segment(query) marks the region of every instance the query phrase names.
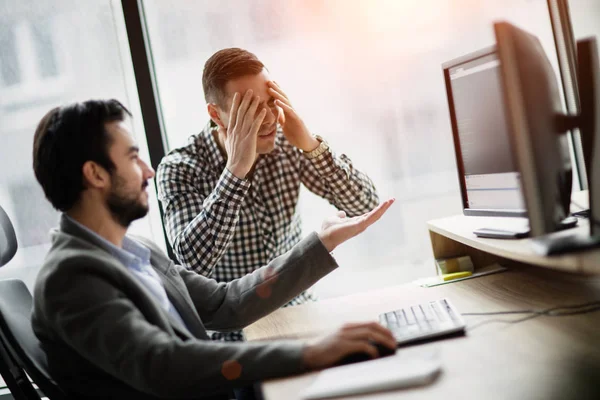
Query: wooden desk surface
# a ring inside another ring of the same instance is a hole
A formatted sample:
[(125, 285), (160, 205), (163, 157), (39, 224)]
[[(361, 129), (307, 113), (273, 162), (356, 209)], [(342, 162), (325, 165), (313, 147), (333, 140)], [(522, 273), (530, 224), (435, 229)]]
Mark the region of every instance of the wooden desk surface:
[[(433, 384), (420, 388), (351, 397), (374, 399), (417, 399), (531, 399), (600, 398), (600, 311), (576, 316), (540, 317), (517, 324), (480, 322), (494, 320), (514, 320), (520, 316), (464, 316), (468, 329), (467, 336), (437, 341), (417, 346), (422, 348), (435, 346), (440, 350), (443, 372)], [(531, 267), (511, 270), (501, 273), (430, 288), (423, 288), (406, 285), (281, 309), (247, 327), (244, 332), (249, 340), (260, 340), (295, 336), (306, 337), (331, 330), (346, 322), (361, 320), (377, 320), (378, 313), (433, 299), (449, 297), (461, 313), (532, 309), (541, 309), (562, 305), (573, 305), (600, 299), (600, 278), (581, 276)], [(299, 399), (301, 391), (315, 379), (316, 372), (300, 376), (268, 381), (263, 384), (265, 400), (284, 399), (288, 400)]]

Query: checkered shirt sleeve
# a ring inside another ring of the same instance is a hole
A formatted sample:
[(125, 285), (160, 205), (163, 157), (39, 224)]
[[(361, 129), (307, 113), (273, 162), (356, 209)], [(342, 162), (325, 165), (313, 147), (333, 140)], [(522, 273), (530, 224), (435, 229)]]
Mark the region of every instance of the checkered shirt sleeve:
[(157, 180), (159, 188), (159, 198), (163, 205), (167, 236), (178, 259), (186, 267), (209, 278), (212, 274), (214, 267), (222, 257), (236, 229), (242, 202), (250, 186), (249, 181), (238, 178), (225, 168), (213, 190), (209, 185), (193, 185), (191, 177), (195, 166), (193, 160), (188, 160), (191, 164), (174, 160), (162, 163), (157, 174)]
[(350, 159), (344, 154), (338, 157), (330, 149), (316, 157), (309, 160), (305, 155), (301, 157), (302, 162), (301, 181), (309, 190), (319, 196), (324, 198), (337, 208), (346, 212), (349, 217), (361, 215), (375, 208), (380, 201), (374, 184), (367, 175), (354, 168)]

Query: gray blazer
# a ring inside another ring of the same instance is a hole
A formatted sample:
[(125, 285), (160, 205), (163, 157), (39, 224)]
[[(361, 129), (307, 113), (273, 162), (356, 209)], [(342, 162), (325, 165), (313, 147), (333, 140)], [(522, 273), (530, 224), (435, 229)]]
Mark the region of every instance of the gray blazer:
[(230, 283), (218, 283), (175, 264), (149, 240), (134, 238), (151, 250), (151, 263), (163, 281), (168, 296), (185, 323), (185, 328), (158, 304), (151, 293), (94, 237), (63, 217), (59, 229), (52, 233), (52, 245), (35, 284), (32, 326), (47, 355), (50, 371), (62, 387), (81, 398), (149, 399), (158, 398), (220, 398), (232, 389), (270, 378), (286, 376), (303, 372), (301, 358), (303, 345), (297, 342), (285, 341), (246, 343), (214, 342), (209, 340), (206, 330), (239, 330), (275, 310), (337, 267), (336, 263), (314, 232), (287, 253), (275, 259), (266, 266)]

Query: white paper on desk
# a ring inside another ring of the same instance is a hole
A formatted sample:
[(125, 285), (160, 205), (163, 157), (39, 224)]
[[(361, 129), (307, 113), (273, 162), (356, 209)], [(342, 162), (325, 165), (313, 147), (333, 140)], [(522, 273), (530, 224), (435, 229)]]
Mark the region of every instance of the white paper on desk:
[(331, 368), (320, 372), (315, 381), (302, 394), (303, 399), (311, 400), (331, 398), (340, 396), (396, 389), (427, 384), (433, 381), (442, 367), (437, 349), (411, 349), (409, 350), (399, 350), (395, 355), (363, 362)]

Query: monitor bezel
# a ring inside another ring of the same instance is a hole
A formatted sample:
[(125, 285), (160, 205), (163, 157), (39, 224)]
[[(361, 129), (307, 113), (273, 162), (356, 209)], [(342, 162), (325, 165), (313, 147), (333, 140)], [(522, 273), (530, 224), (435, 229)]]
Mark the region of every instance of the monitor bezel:
[(452, 130), (454, 150), (457, 167), (458, 179), (461, 192), (461, 198), (464, 216), (484, 216), (507, 217), (527, 217), (527, 213), (526, 209), (493, 209), (473, 208), (469, 207), (466, 188), (464, 166), (460, 149), (460, 139), (458, 133), (458, 127), (454, 105), (450, 76), (450, 69), (452, 68), (490, 55), (497, 54), (497, 47), (492, 45), (448, 61), (442, 64), (448, 104)]

